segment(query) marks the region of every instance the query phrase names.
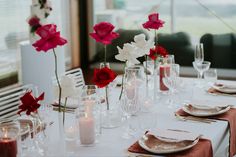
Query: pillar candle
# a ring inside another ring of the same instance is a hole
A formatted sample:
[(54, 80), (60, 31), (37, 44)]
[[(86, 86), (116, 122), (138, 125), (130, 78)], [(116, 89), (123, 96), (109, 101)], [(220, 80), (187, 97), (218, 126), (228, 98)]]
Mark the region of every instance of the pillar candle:
[(170, 67), (169, 65), (161, 65), (160, 68), (160, 74), (159, 72), (160, 78), (160, 86), (159, 86), (161, 91), (166, 91), (169, 89), (164, 85), (163, 81), (164, 73), (165, 69), (167, 69), (169, 73)]
[(7, 137), (3, 137), (5, 138), (0, 138), (0, 157), (17, 157), (17, 143), (16, 139), (9, 138)]
[(88, 117), (85, 113), (85, 117), (80, 117), (79, 120), (79, 126), (80, 140), (81, 144), (87, 145), (92, 144), (95, 142), (95, 125), (93, 117)]

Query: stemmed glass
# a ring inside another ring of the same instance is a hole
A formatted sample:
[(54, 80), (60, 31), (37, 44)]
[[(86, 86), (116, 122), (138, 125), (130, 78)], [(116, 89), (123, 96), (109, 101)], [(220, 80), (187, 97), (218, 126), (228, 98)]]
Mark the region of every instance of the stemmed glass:
[(197, 62), (203, 62), (204, 60), (204, 53), (203, 44), (201, 43), (196, 45), (196, 49), (194, 55), (194, 61)]
[(140, 109), (139, 98), (139, 88), (141, 84), (141, 75), (140, 68), (134, 67), (129, 67), (125, 69), (125, 76), (124, 93), (124, 97), (121, 101), (121, 108), (125, 115), (127, 119), (128, 123), (128, 125), (125, 132), (124, 131), (123, 138), (124, 138), (128, 139), (135, 135), (135, 130), (132, 126), (130, 120), (130, 118), (136, 114)]
[(177, 85), (177, 81), (179, 74), (179, 65), (177, 64), (170, 64), (169, 67), (165, 67), (164, 69), (164, 73), (163, 82), (166, 87), (168, 87), (169, 91), (168, 94), (168, 98), (167, 102), (168, 104), (168, 108), (174, 108), (178, 106), (176, 105), (175, 104), (173, 98), (174, 95), (172, 94), (176, 92)]
[[(203, 44), (201, 43), (199, 44), (197, 44), (196, 47), (194, 54), (194, 61), (197, 63), (202, 63), (204, 60), (204, 53)], [(198, 73), (198, 79), (200, 77), (200, 73), (197, 71)], [(194, 67), (196, 70), (197, 70), (196, 68)]]
[(208, 70), (211, 64), (211, 62), (207, 61), (200, 62), (194, 61), (193, 64), (194, 68), (198, 71), (199, 75), (199, 80), (201, 80), (203, 76), (203, 73)]

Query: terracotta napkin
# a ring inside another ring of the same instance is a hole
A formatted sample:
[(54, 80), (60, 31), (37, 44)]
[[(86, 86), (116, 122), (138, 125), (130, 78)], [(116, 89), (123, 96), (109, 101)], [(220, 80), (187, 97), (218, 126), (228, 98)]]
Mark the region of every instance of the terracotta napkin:
[[(217, 116), (207, 117), (208, 118), (220, 120), (228, 121), (228, 124), (230, 129), (229, 146), (230, 150), (229, 148), (229, 156), (232, 157), (236, 154), (236, 110), (235, 108), (231, 108), (230, 110), (223, 114)], [(190, 114), (188, 114), (181, 109), (180, 109), (177, 113), (182, 116), (187, 116)]]
[(235, 96), (236, 98), (236, 93), (232, 93), (231, 95), (231, 93), (227, 93), (221, 92), (217, 90), (212, 87), (208, 89), (207, 92), (211, 94), (221, 95), (226, 96)]
[[(211, 141), (207, 139), (200, 139), (198, 143), (193, 147), (190, 149), (181, 152), (165, 155), (168, 157), (213, 157), (213, 153), (212, 148)], [(128, 151), (133, 153), (148, 154), (153, 154), (143, 149), (138, 143), (138, 141), (136, 142), (128, 148)]]

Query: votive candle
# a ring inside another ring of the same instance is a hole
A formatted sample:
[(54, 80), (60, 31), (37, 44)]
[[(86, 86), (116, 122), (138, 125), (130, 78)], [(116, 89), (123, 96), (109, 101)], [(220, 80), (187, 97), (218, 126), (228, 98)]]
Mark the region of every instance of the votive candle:
[(168, 87), (167, 88), (163, 82), (163, 79), (165, 71), (165, 70), (169, 71), (170, 70), (170, 66), (166, 65), (162, 65), (161, 67), (160, 65), (160, 74), (159, 72), (160, 78), (160, 89), (161, 91), (165, 91), (169, 90)]
[(17, 143), (16, 139), (9, 138), (7, 137), (2, 137), (4, 138), (0, 138), (0, 157), (17, 157)]

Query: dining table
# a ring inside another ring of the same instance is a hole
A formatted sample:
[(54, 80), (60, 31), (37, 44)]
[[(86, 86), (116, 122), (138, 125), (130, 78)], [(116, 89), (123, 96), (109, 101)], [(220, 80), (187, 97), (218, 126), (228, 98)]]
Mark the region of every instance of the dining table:
[[(50, 115), (54, 123), (46, 128), (47, 132), (47, 136), (49, 136), (47, 143), (47, 150), (43, 156), (57, 156), (80, 157), (141, 157), (162, 156), (166, 155), (147, 155), (132, 153), (127, 150), (130, 146), (142, 137), (147, 130), (165, 129), (170, 130), (180, 130), (195, 133), (201, 135), (201, 138), (205, 138), (210, 140), (212, 145), (213, 155), (215, 157), (227, 157), (229, 150), (229, 127), (227, 121), (217, 120), (210, 123), (206, 123), (199, 121), (181, 120), (175, 116), (175, 112), (179, 109), (186, 103), (200, 103), (212, 106), (223, 105), (228, 104), (232, 107), (236, 107), (236, 97), (232, 96), (210, 94), (206, 91), (210, 86), (208, 82), (202, 80), (203, 87), (196, 87), (195, 85), (198, 80), (195, 78), (191, 78), (181, 77), (178, 89), (174, 94), (169, 94), (165, 92), (158, 92), (158, 97), (157, 101), (150, 105), (150, 110), (146, 111), (142, 111), (142, 104), (141, 104), (141, 109), (135, 116), (131, 116), (130, 120), (135, 131), (134, 135), (127, 139), (123, 137), (127, 123), (121, 115), (122, 121), (119, 127), (107, 129), (103, 128), (101, 130), (101, 134), (97, 135), (95, 144), (88, 146), (80, 145), (79, 138), (73, 141), (66, 140), (62, 143), (59, 138), (58, 131), (57, 112), (51, 111)], [(121, 114), (122, 116), (122, 111), (116, 102), (118, 99), (120, 93), (121, 87), (114, 87), (113, 93), (114, 105)], [(221, 80), (217, 80), (217, 83), (232, 84), (236, 84), (236, 81)], [(66, 119), (69, 119), (74, 116), (74, 112), (66, 114)], [(174, 105), (170, 106), (168, 104), (169, 99), (173, 99)], [(154, 92), (150, 92), (148, 98), (152, 98)], [(63, 153), (62, 149), (62, 144), (65, 149)]]

